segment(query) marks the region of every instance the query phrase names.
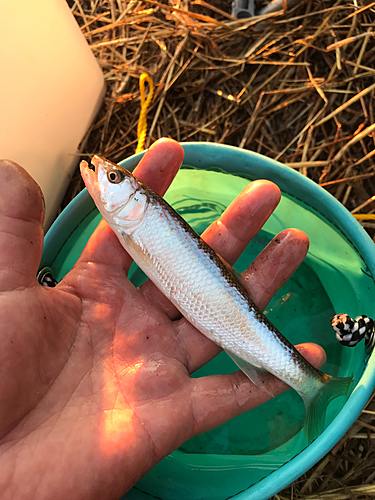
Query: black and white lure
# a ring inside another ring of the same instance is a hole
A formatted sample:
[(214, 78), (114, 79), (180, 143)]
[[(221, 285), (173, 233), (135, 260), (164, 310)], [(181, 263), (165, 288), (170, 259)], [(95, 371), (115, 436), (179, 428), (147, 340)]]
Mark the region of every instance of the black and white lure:
[(353, 319), (348, 314), (338, 314), (333, 317), (330, 322), (336, 333), (336, 338), (343, 346), (354, 347), (363, 339), (365, 339), (365, 344), (367, 349), (372, 349), (375, 343), (374, 320), (365, 315), (358, 316)]
[(52, 269), (48, 267), (45, 267), (39, 271), (37, 277), (38, 282), (43, 286), (48, 287), (55, 287), (58, 283), (54, 276)]

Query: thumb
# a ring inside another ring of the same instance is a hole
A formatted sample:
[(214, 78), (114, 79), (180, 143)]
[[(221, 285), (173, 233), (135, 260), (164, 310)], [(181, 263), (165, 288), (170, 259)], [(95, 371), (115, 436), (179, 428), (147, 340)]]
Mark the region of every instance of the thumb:
[(0, 291), (9, 291), (19, 287), (26, 287), (35, 282), (37, 270), (41, 257), (43, 242), (43, 230), (42, 226), (43, 216), (43, 195), (38, 185), (24, 169), (16, 163), (5, 160), (0, 160)]

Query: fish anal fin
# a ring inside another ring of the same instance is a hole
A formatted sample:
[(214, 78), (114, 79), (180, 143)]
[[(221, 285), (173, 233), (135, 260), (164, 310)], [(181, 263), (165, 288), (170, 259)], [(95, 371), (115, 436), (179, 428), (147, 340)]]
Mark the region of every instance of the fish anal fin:
[(258, 387), (267, 393), (270, 397), (274, 397), (278, 394), (272, 391), (269, 384), (265, 383), (273, 376), (269, 373), (259, 368), (255, 367), (250, 363), (244, 360), (228, 350), (224, 350), (227, 354), (246, 376)]

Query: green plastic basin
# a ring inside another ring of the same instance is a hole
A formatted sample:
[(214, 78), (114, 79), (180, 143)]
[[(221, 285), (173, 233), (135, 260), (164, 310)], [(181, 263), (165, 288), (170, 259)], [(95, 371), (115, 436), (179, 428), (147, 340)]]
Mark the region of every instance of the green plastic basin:
[[(306, 232), (311, 242), (309, 252), (303, 264), (272, 300), (266, 311), (270, 318), (292, 343), (313, 341), (322, 345), (327, 353), (326, 373), (339, 376), (355, 376), (348, 398), (338, 398), (329, 405), (324, 432), (308, 446), (301, 430), (304, 414), (304, 405), (295, 391), (288, 391), (259, 408), (238, 417), (218, 428), (190, 440), (160, 463), (125, 496), (126, 500), (145, 499), (182, 500), (267, 499), (288, 485), (311, 467), (333, 447), (354, 422), (365, 405), (374, 387), (374, 355), (369, 355), (361, 344), (354, 348), (344, 348), (337, 342), (329, 321), (332, 315), (343, 311), (353, 317), (363, 313), (373, 317), (374, 278), (375, 274), (374, 244), (358, 223), (340, 203), (309, 179), (273, 160), (239, 148), (207, 143), (186, 143), (184, 165), (165, 197), (198, 232), (202, 232), (225, 208), (248, 182), (257, 179), (269, 179), (278, 185), (282, 192), (281, 203), (262, 230), (253, 240), (235, 266), (241, 273), (275, 234), (288, 227), (296, 227)], [(83, 190), (60, 215), (46, 235), (41, 267), (50, 266), (58, 281), (71, 269), (101, 218), (87, 191)], [(199, 376), (215, 373), (227, 373), (236, 369), (230, 359), (223, 353), (193, 375)], [(146, 278), (134, 264), (128, 277), (138, 286)], [(132, 171), (142, 156), (143, 152), (121, 163)]]

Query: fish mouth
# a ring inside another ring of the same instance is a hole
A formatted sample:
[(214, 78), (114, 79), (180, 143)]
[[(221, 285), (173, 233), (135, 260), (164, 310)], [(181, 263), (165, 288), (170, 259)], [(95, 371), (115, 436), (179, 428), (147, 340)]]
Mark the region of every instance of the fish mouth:
[(80, 164), (80, 172), (83, 179), (85, 185), (91, 196), (95, 199), (95, 186), (97, 182), (97, 176), (98, 168), (99, 161), (96, 165), (93, 161), (90, 165), (86, 160), (82, 160)]
[(85, 172), (86, 174), (91, 175), (90, 172), (95, 173), (97, 174), (100, 163), (112, 163), (107, 160), (96, 155), (91, 159), (91, 161), (89, 164), (87, 161), (83, 160), (81, 161), (80, 166), (81, 173)]
[(105, 164), (112, 163), (107, 160), (96, 155), (92, 158), (90, 163), (84, 160), (80, 164), (80, 171), (86, 186), (91, 193), (89, 187), (93, 185), (97, 180), (98, 176), (99, 167), (101, 163), (107, 163)]
[(80, 163), (80, 172), (85, 181), (85, 179), (87, 175), (91, 175), (95, 173), (95, 169), (92, 168), (86, 160), (82, 160)]

